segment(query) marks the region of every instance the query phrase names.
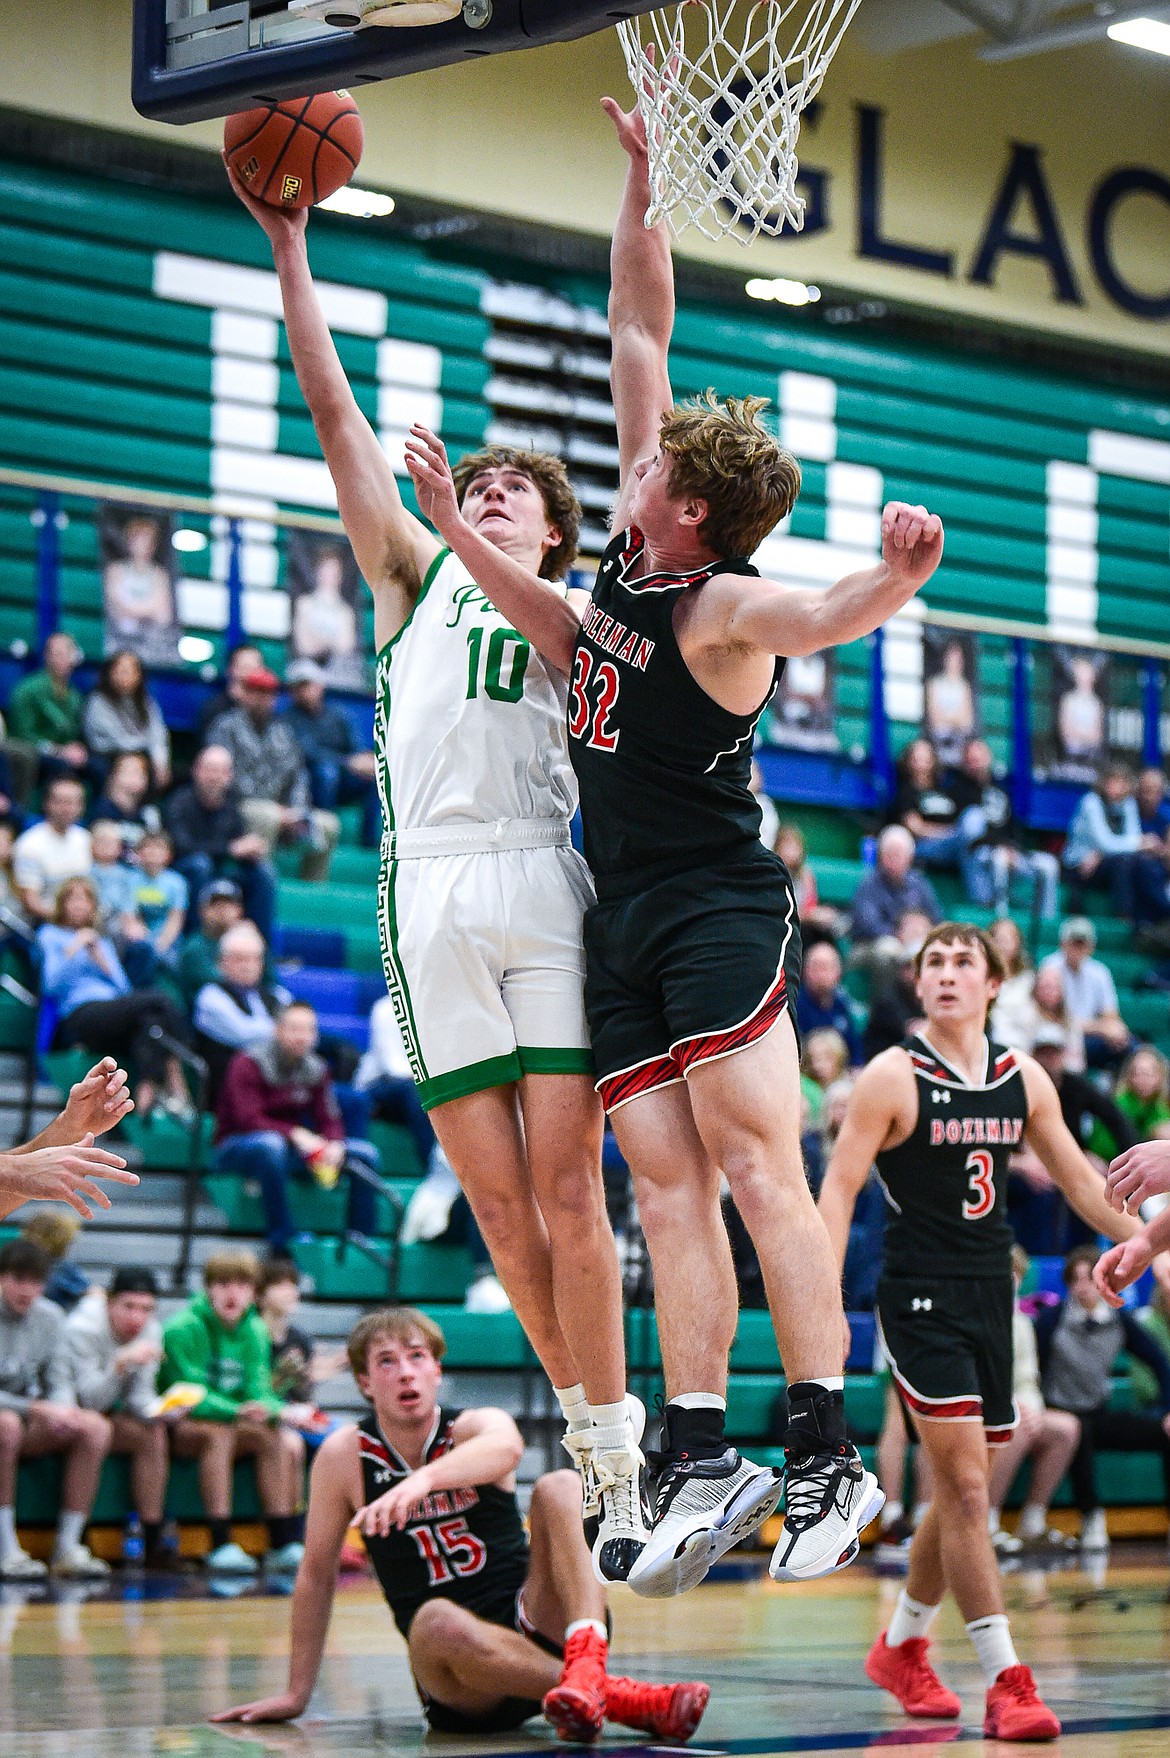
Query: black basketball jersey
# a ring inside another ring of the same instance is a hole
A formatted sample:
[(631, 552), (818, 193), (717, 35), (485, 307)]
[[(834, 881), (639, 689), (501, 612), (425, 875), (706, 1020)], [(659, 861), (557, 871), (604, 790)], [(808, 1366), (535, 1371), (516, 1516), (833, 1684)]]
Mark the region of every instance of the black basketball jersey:
[(902, 1045), (911, 1058), (917, 1088), (918, 1112), (914, 1129), (903, 1144), (877, 1154), (877, 1171), (887, 1199), (883, 1271), (886, 1276), (997, 1277), (1009, 1274), (1013, 1237), (1007, 1214), (1008, 1160), (1022, 1137), (1028, 1114), (1026, 1090), (1015, 1052), (985, 1040), (985, 1069), (983, 1082), (972, 1086), (938, 1054), (925, 1035), (914, 1035)]
[(771, 691), (754, 715), (734, 715), (717, 704), (697, 683), (679, 652), (672, 615), (682, 594), (697, 591), (715, 574), (757, 575), (751, 562), (719, 560), (685, 575), (657, 573), (631, 577), (646, 544), (634, 527), (612, 538), (603, 556), (575, 650), (568, 705), (569, 750), (579, 783), (586, 855), (602, 898), (624, 895), (677, 873), (732, 858), (759, 844), (760, 812), (749, 786), (753, 730), (782, 673), (785, 661), (777, 659)]
[[(394, 1530), (386, 1537), (366, 1536), (365, 1546), (398, 1628), (405, 1638), (417, 1609), (427, 1600), (440, 1595), (483, 1617), (516, 1597), (528, 1568), (528, 1545), (515, 1495), (490, 1483), (470, 1488), (438, 1491), (426, 1499), (402, 1531)], [(411, 1467), (383, 1436), (373, 1412), (358, 1425), (365, 1501), (376, 1499), (411, 1473)], [(453, 1448), (452, 1427), (461, 1411), (439, 1409), (423, 1458), (427, 1464)]]

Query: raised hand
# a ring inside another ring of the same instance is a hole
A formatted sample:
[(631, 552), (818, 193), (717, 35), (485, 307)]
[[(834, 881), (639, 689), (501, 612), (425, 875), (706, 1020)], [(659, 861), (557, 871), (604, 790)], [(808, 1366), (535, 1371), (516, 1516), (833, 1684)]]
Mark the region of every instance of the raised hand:
[(125, 1159), (95, 1146), (93, 1134), (88, 1132), (74, 1145), (44, 1148), (17, 1155), (0, 1155), (0, 1195), (18, 1195), (22, 1200), (47, 1200), (68, 1203), (85, 1220), (93, 1219), (93, 1207), (108, 1209), (111, 1205), (110, 1199), (93, 1180), (98, 1178), (129, 1185), (139, 1184), (138, 1175), (127, 1170)]
[(603, 109), (613, 123), (619, 143), (631, 159), (646, 159), (648, 151), (645, 123), (639, 108), (635, 105), (630, 111), (624, 111), (616, 100), (610, 97), (603, 97), (600, 101)]
[(112, 1057), (105, 1057), (71, 1088), (59, 1121), (71, 1137), (78, 1140), (87, 1133), (97, 1136), (112, 1128), (135, 1108), (129, 1094), (127, 1074)]
[(305, 235), (307, 227), (308, 209), (278, 208), (258, 200), (252, 196), (229, 164), (226, 154), (221, 154), (230, 185), (238, 198), (267, 235), (275, 251), (279, 244), (291, 242)]
[(416, 490), (420, 510), (446, 542), (464, 524), (445, 447), (440, 439), (424, 425), (415, 422), (411, 428), (405, 447), (405, 462)]
[(1106, 1301), (1115, 1308), (1122, 1306), (1121, 1291), (1138, 1279), (1150, 1265), (1153, 1256), (1148, 1240), (1140, 1233), (1127, 1240), (1112, 1247), (1097, 1260), (1092, 1272), (1094, 1285)]
[(882, 557), (887, 566), (918, 589), (931, 577), (941, 560), (944, 540), (941, 520), (921, 505), (915, 506), (899, 502), (889, 502), (884, 509), (882, 517)]
[(1150, 1197), (1170, 1192), (1170, 1141), (1152, 1140), (1141, 1143), (1118, 1156), (1110, 1165), (1106, 1180), (1106, 1197), (1117, 1213), (1133, 1213)]

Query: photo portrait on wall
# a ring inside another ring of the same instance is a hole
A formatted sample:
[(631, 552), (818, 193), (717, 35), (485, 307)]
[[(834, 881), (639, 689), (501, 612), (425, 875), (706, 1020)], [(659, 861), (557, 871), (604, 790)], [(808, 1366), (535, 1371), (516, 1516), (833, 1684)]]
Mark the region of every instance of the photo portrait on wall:
[(290, 612), (289, 659), (311, 659), (323, 668), (327, 686), (346, 689), (368, 689), (370, 681), (362, 640), (360, 575), (353, 553), (345, 539), (294, 528), (288, 532), (286, 556)]
[(174, 527), (172, 516), (164, 512), (105, 502), (98, 512), (98, 532), (102, 566), (105, 654), (130, 649), (147, 666), (176, 666), (181, 664), (178, 645), (182, 632), (176, 616), (176, 566), (172, 540)]

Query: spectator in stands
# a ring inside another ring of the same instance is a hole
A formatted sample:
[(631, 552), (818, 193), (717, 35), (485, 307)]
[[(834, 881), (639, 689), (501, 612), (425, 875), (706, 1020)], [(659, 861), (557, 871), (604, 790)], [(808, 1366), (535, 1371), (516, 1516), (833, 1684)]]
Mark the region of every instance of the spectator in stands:
[(812, 945), (805, 954), (797, 1006), (797, 1023), (802, 1039), (821, 1029), (830, 1029), (838, 1033), (846, 1044), (850, 1064), (857, 1067), (863, 1060), (861, 1038), (852, 1002), (842, 985), (843, 966), (840, 956), (832, 942), (824, 941)]
[(1092, 955), (1096, 945), (1096, 930), (1087, 917), (1071, 917), (1062, 922), (1059, 935), (1060, 949), (1044, 958), (1040, 968), (1059, 972), (1065, 1002), (1073, 1019), (1078, 1023), (1084, 1035), (1086, 1061), (1089, 1067), (1117, 1067), (1135, 1045), (1133, 1035), (1121, 1016), (1116, 986), (1108, 967)]
[(224, 747), (232, 757), (237, 788), (247, 828), (263, 837), (269, 851), (278, 842), (302, 843), (301, 878), (316, 880), (327, 879), (331, 854), (341, 831), (336, 814), (312, 807), (306, 764), (289, 725), (274, 716), (279, 679), (264, 667), (245, 672), (240, 680), (241, 704), (218, 717), (209, 727), (208, 742)]
[(121, 831), (124, 849), (133, 852), (144, 834), (161, 828), (162, 820), (159, 808), (149, 800), (151, 773), (148, 758), (142, 752), (124, 752), (113, 758), (102, 795), (94, 801), (89, 814), (91, 824), (99, 819), (117, 823)]
[(169, 787), (171, 776), (170, 736), (159, 705), (148, 689), (143, 665), (137, 654), (125, 648), (111, 655), (101, 666), (95, 686), (86, 700), (82, 723), (83, 737), (92, 755), (106, 762), (122, 752), (140, 752), (148, 758), (153, 785), (161, 791)]
[(845, 1077), (850, 1065), (848, 1047), (840, 1033), (832, 1029), (821, 1029), (812, 1032), (803, 1042), (802, 1069), (816, 1084), (824, 1095), (834, 1083)]
[[(1081, 1514), (1081, 1545), (1084, 1550), (1105, 1550), (1109, 1542), (1106, 1520), (1095, 1485), (1095, 1455), (1098, 1448), (1126, 1452), (1159, 1452), (1162, 1461), (1166, 1507), (1170, 1512), (1170, 1360), (1129, 1312), (1109, 1306), (1093, 1287), (1092, 1270), (1100, 1254), (1096, 1245), (1084, 1245), (1069, 1253), (1064, 1266), (1064, 1280), (1068, 1293), (1063, 1305), (1039, 1311), (1035, 1321), (1045, 1400), (1051, 1408), (1072, 1412), (1081, 1422), (1081, 1437), (1070, 1471), (1074, 1500)], [(1158, 1382), (1158, 1416), (1110, 1408), (1111, 1376), (1116, 1358), (1123, 1350), (1151, 1369)]]
[(992, 924), (989, 933), (1003, 963), (1006, 974), (1001, 984), (991, 1015), (989, 1030), (994, 1041), (1009, 1047), (1030, 1050), (1039, 1022), (1034, 996), (1035, 974), (1025, 950), (1021, 931), (1012, 917), (1003, 914)]
[(27, 936), (28, 932), (23, 904), (15, 877), (14, 854), (19, 828), (10, 816), (0, 815), (0, 957), (11, 955), (19, 965), (21, 974), (27, 979), (29, 975), (27, 954), (28, 948)]
[(941, 910), (930, 880), (914, 867), (915, 839), (905, 825), (888, 825), (878, 837), (876, 867), (862, 877), (853, 897), (852, 934), (854, 961), (871, 969), (884, 963), (900, 964), (905, 950), (898, 934), (898, 923), (909, 912), (917, 912), (927, 917), (931, 925), (941, 920)]
[(254, 1304), (260, 1268), (252, 1251), (238, 1249), (219, 1251), (209, 1258), (203, 1270), (204, 1290), (165, 1324), (159, 1384), (163, 1390), (178, 1383), (204, 1387), (204, 1397), (174, 1424), (174, 1449), (177, 1456), (197, 1459), (201, 1494), (213, 1544), (206, 1563), (211, 1572), (254, 1575), (257, 1563), (230, 1538), (232, 1467), (238, 1457), (254, 1457), (258, 1491), (269, 1530), (270, 1548), (265, 1560), (270, 1569), (287, 1572), (296, 1569), (303, 1554), (302, 1523), (297, 1514), (303, 1494), (304, 1445), (301, 1436), (281, 1422), (282, 1406), (271, 1385), (269, 1336)]
[[(1008, 1441), (994, 1448), (989, 1489), (989, 1527), (998, 1555), (1018, 1555), (1026, 1544), (1048, 1543), (1064, 1548), (1064, 1535), (1048, 1529), (1048, 1508), (1068, 1468), (1080, 1439), (1080, 1421), (1067, 1410), (1048, 1409), (1042, 1392), (1036, 1334), (1031, 1316), (1021, 1308), (1019, 1292), (1030, 1265), (1027, 1253), (1017, 1244), (1011, 1252), (1016, 1298), (1013, 1310), (1013, 1395), (1019, 1417), (1018, 1426)], [(1014, 1536), (1003, 1531), (1000, 1522), (1004, 1501), (1021, 1466), (1030, 1459), (1032, 1463), (1027, 1495)]]
[(43, 1291), (44, 1296), (68, 1315), (89, 1290), (89, 1277), (69, 1258), (69, 1253), (81, 1228), (81, 1219), (76, 1213), (55, 1206), (34, 1212), (20, 1223), (20, 1237), (38, 1246), (46, 1255), (50, 1266)]
[(314, 1339), (293, 1321), (300, 1302), (300, 1275), (296, 1264), (291, 1258), (271, 1257), (261, 1267), (256, 1303), (271, 1342), (270, 1367), (274, 1391), (284, 1404), (282, 1420), (301, 1432), (312, 1451), (338, 1423), (317, 1408), (316, 1387), (320, 1381), (343, 1369), (346, 1358), (343, 1348), (318, 1361)]
[(369, 1044), (356, 1072), (354, 1085), (368, 1098), (372, 1115), (407, 1128), (411, 1135), (421, 1166), (427, 1169), (435, 1144), (435, 1135), (419, 1099), (397, 1016), (395, 999), (386, 994), (374, 1004), (369, 1016)]
[(907, 745), (898, 763), (898, 783), (891, 809), (891, 820), (904, 826), (914, 838), (916, 863), (932, 870), (961, 872), (969, 897), (978, 880), (973, 853), (974, 844), (986, 831), (981, 809), (975, 805), (962, 812), (956, 795), (941, 776), (937, 751), (927, 738), (916, 738)]
[(41, 670), (26, 677), (14, 688), (8, 706), (8, 738), (31, 748), (38, 755), (41, 783), (60, 776), (90, 779), (90, 756), (82, 736), (83, 696), (70, 682), (83, 656), (72, 636), (60, 631), (50, 635), (45, 644)]
[(907, 910), (898, 920), (894, 941), (899, 956), (875, 967), (872, 978), (869, 1014), (863, 1038), (864, 1061), (869, 1061), (882, 1050), (900, 1044), (923, 1023), (921, 1004), (917, 991), (914, 961), (932, 925), (929, 916), (918, 910)]
[(206, 742), (209, 729), (218, 717), (241, 705), (243, 698), (241, 679), (247, 674), (264, 667), (265, 663), (261, 650), (255, 645), (245, 642), (229, 650), (225, 660), (224, 688), (205, 703), (198, 718), (197, 729), (201, 741)]
[(13, 877), (25, 912), (33, 926), (53, 919), (60, 885), (68, 879), (88, 875), (92, 865), (91, 834), (80, 825), (85, 803), (84, 791), (80, 782), (64, 775), (47, 783), (43, 800), (44, 819), (19, 836), (13, 848)]
[(245, 912), (266, 938), (270, 940), (275, 918), (276, 880), (269, 859), (269, 841), (257, 831), (248, 829), (235, 788), (234, 763), (230, 752), (220, 745), (208, 745), (194, 758), (190, 783), (174, 791), (165, 804), (165, 822), (174, 847), (175, 867), (188, 883), (192, 897), (198, 897), (213, 879), (229, 879), (239, 887)]
[(178, 941), (186, 918), (188, 903), (187, 882), (171, 867), (172, 847), (170, 836), (163, 830), (147, 832), (138, 843), (136, 868), (132, 869), (127, 921), (123, 930), (129, 941), (148, 950), (154, 966), (173, 967), (176, 962)]
[(287, 669), (285, 680), (292, 701), (282, 716), (292, 731), (308, 767), (312, 805), (333, 813), (340, 805), (359, 804), (361, 808), (361, 840), (364, 847), (379, 847), (381, 835), (380, 804), (375, 776), (376, 762), (374, 750), (360, 748), (351, 721), (344, 711), (326, 702), (325, 671), (312, 659), (296, 659)]
[[(1165, 1057), (1153, 1045), (1140, 1045), (1123, 1065), (1113, 1096), (1119, 1110), (1129, 1119), (1137, 1140), (1170, 1139), (1170, 1068)], [(1123, 1151), (1123, 1146), (1099, 1120), (1095, 1120), (1088, 1144), (1091, 1152), (1104, 1163), (1110, 1162)]]
[(157, 1369), (162, 1357), (162, 1333), (156, 1316), (158, 1289), (153, 1270), (142, 1267), (124, 1267), (114, 1272), (107, 1291), (95, 1289), (72, 1311), (63, 1332), (66, 1373), (73, 1401), (82, 1409), (97, 1412), (107, 1420), (110, 1430), (109, 1453), (129, 1458), (132, 1509), (142, 1522), (146, 1568), (173, 1568), (175, 1553), (162, 1542), (169, 1455), (167, 1424), (153, 1415)]
[(135, 872), (125, 861), (121, 826), (112, 820), (97, 819), (90, 827), (92, 865), (89, 873), (97, 892), (99, 903), (99, 929), (114, 939), (121, 933), (123, 919), (130, 911)]
[(1042, 966), (1035, 974), (1032, 991), (1035, 1015), (1030, 1041), (1023, 1047), (1030, 1051), (1039, 1032), (1045, 1027), (1054, 1027), (1065, 1036), (1064, 1066), (1074, 1073), (1084, 1073), (1086, 1066), (1084, 1035), (1080, 1022), (1073, 1017), (1066, 1001), (1062, 972), (1057, 968)]
[(197, 994), (204, 985), (217, 979), (219, 972), (219, 950), (223, 934), (245, 918), (241, 888), (234, 880), (224, 878), (211, 880), (200, 889), (197, 900), (197, 930), (187, 935), (181, 944), (176, 969), (177, 980), (189, 1007), (193, 1008)]
[(133, 989), (111, 941), (97, 932), (98, 898), (92, 880), (83, 877), (67, 880), (59, 891), (54, 923), (42, 926), (36, 934), (42, 957), (42, 993), (56, 1005), (58, 1019), (53, 1046), (61, 1050), (79, 1044), (122, 1060), (129, 1056), (137, 1077), (134, 1095), (136, 1111), (145, 1120), (151, 1115), (161, 1086), (163, 1108), (181, 1121), (192, 1121), (193, 1111), (178, 1059), (166, 1048), (166, 1039), (185, 1041), (188, 1027), (177, 1003), (170, 995), (156, 988)]
[(1012, 877), (1026, 880), (1041, 917), (1049, 920), (1057, 915), (1060, 866), (1056, 857), (1047, 851), (1024, 849), (1022, 828), (1016, 818), (1009, 793), (996, 781), (992, 752), (985, 739), (969, 738), (963, 746), (962, 766), (951, 779), (950, 790), (958, 806), (962, 822), (974, 829), (977, 821), (973, 814), (981, 814), (982, 830), (972, 839), (973, 861), (966, 873), (971, 901), (983, 907), (993, 906), (1000, 917), (1007, 916)]
[[(1049, 1075), (1057, 1088), (1062, 1114), (1070, 1131), (1079, 1144), (1088, 1151), (1089, 1136), (1094, 1120), (1099, 1121), (1118, 1145), (1118, 1152), (1134, 1146), (1139, 1138), (1129, 1119), (1111, 1096), (1086, 1077), (1068, 1069), (1065, 1058), (1066, 1038), (1060, 1027), (1044, 1024), (1038, 1029), (1032, 1048), (1032, 1054)], [(1104, 1172), (1105, 1164), (1098, 1160), (1099, 1168)]]
[(1063, 866), (1074, 897), (1074, 908), (1082, 909), (1084, 892), (1088, 887), (1109, 892), (1113, 912), (1132, 922), (1135, 914), (1135, 887), (1138, 857), (1143, 852), (1160, 853), (1163, 839), (1143, 833), (1130, 770), (1124, 763), (1109, 763), (1102, 768), (1096, 786), (1080, 798), (1070, 823), (1063, 855)]
[(1170, 836), (1170, 801), (1166, 774), (1158, 767), (1146, 767), (1139, 773), (1134, 795), (1138, 810), (1140, 827), (1144, 836), (1158, 838), (1164, 846)]
[(819, 904), (817, 882), (807, 857), (805, 838), (796, 824), (786, 821), (779, 826), (773, 845), (774, 851), (785, 864), (792, 882), (800, 919), (802, 940), (806, 951), (819, 940), (828, 938), (835, 944), (845, 934), (848, 920), (831, 906)]
[(20, 1547), (15, 1526), (16, 1479), (19, 1459), (60, 1453), (63, 1463), (61, 1506), (51, 1566), (55, 1573), (84, 1578), (105, 1578), (109, 1567), (90, 1553), (82, 1540), (109, 1440), (108, 1426), (98, 1414), (75, 1407), (69, 1387), (62, 1344), (65, 1319), (60, 1309), (42, 1296), (50, 1266), (46, 1253), (30, 1241), (14, 1240), (0, 1248), (0, 1579), (29, 1581), (44, 1578), (47, 1567)]
[(291, 999), (287, 990), (265, 980), (266, 944), (253, 923), (241, 921), (226, 930), (220, 938), (215, 972), (196, 994), (193, 1016), (198, 1049), (209, 1065), (209, 1102), (215, 1108), (228, 1065), (237, 1051), (269, 1042), (274, 1037), (277, 1016)]
[(266, 1216), (269, 1243), (274, 1252), (284, 1252), (295, 1233), (289, 1198), (289, 1180), (311, 1177), (331, 1189), (342, 1175), (349, 1177), (348, 1229), (368, 1237), (375, 1227), (378, 1156), (371, 1143), (346, 1136), (331, 1077), (316, 1049), (318, 1031), (315, 1011), (305, 1003), (292, 1002), (279, 1014), (273, 1037), (235, 1055), (228, 1066), (217, 1107), (215, 1168), (219, 1171), (233, 1172), (258, 1182)]

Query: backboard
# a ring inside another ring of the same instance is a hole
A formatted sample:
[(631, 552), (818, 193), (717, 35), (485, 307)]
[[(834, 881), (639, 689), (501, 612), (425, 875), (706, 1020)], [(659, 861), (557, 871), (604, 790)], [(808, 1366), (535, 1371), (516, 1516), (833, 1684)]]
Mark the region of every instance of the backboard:
[[(132, 101), (142, 115), (179, 124), (247, 109), (259, 100), (297, 96), (340, 87), (357, 88), (363, 84), (470, 59), (578, 37), (612, 26), (618, 20), (652, 10), (661, 0), (464, 0), (462, 11), (443, 22), (399, 29), (371, 23), (357, 29), (337, 28), (317, 18), (291, 14), (288, 0), (134, 0)], [(335, 17), (363, 8), (339, 4)]]

